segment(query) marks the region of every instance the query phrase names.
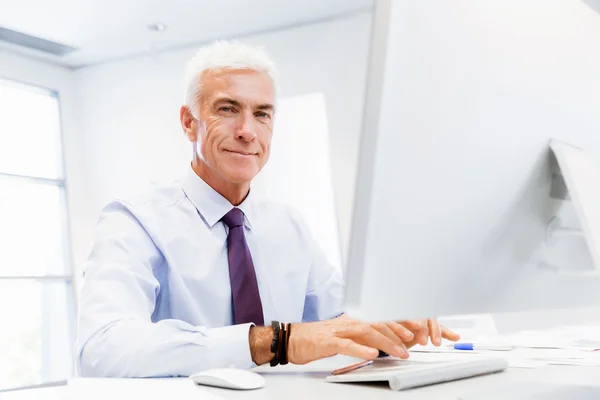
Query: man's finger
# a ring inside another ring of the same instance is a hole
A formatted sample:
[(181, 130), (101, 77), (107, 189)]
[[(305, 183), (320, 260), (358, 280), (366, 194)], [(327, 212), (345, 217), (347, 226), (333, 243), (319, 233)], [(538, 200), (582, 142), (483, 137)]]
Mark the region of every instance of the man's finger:
[(412, 333), (410, 329), (407, 328), (399, 323), (395, 322), (388, 322), (387, 324), (390, 329), (401, 339), (403, 343), (411, 342), (414, 338), (414, 334)]
[(441, 344), (441, 338), (442, 340), (440, 326), (436, 318), (433, 319), (428, 319), (429, 334), (431, 338), (432, 343), (436, 346), (440, 346)]
[(369, 360), (377, 358), (379, 351), (375, 348), (374, 348), (359, 344), (349, 339), (341, 338), (336, 338), (332, 343), (334, 349), (336, 353), (348, 356), (353, 357)]
[(421, 330), (421, 325), (422, 325), (421, 321), (417, 320), (408, 320), (406, 321), (399, 321), (397, 322), (413, 332)]
[(416, 342), (422, 345), (426, 345), (428, 342), (429, 328), (428, 330), (427, 320), (410, 320), (408, 321), (402, 321), (399, 323), (406, 327), (412, 331), (415, 337)]
[(396, 346), (402, 350), (400, 356), (401, 358), (408, 357), (408, 351), (405, 345), (403, 339), (398, 336), (390, 326), (389, 323), (384, 323), (380, 324), (376, 324), (376, 329), (387, 337), (394, 342)]
[(377, 324), (372, 324), (372, 327), (387, 337), (391, 340), (397, 345), (403, 347), (403, 340), (389, 327), (387, 323), (375, 323)]
[(443, 338), (453, 341), (456, 341), (460, 339), (460, 335), (457, 333), (447, 328), (443, 325), (441, 325), (441, 334)]
[(353, 333), (351, 339), (356, 342), (386, 352), (387, 354), (401, 358), (408, 358), (408, 353), (404, 346), (399, 346), (392, 340), (374, 328), (370, 325), (364, 325), (360, 326), (356, 326), (352, 328)]
[(416, 336), (419, 343), (419, 344), (423, 345), (427, 345), (428, 343), (429, 333), (429, 329), (427, 320), (422, 320), (421, 323), (421, 328), (418, 333), (415, 333)]

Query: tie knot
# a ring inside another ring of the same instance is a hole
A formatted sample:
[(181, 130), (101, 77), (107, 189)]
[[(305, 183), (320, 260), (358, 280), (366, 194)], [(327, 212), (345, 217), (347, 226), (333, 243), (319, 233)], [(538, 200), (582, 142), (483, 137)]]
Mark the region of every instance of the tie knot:
[(226, 215), (223, 216), (221, 220), (231, 229), (235, 227), (242, 226), (243, 226), (244, 218), (244, 213), (238, 208), (233, 208), (233, 209), (229, 211)]

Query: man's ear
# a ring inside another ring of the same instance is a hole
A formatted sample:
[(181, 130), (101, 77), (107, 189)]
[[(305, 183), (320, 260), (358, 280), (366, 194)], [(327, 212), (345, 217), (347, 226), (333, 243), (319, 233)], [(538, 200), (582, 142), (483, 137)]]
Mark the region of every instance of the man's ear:
[(197, 141), (197, 125), (198, 121), (193, 117), (191, 110), (185, 105), (180, 108), (180, 119), (181, 125), (185, 134), (189, 141), (193, 143)]

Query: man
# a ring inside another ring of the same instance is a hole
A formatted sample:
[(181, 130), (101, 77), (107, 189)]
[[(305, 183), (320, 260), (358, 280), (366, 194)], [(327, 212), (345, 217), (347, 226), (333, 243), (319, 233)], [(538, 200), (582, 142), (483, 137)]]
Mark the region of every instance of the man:
[(185, 104), (180, 111), (181, 125), (194, 150), (190, 171), (180, 182), (154, 189), (140, 199), (114, 201), (103, 210), (98, 225), (96, 242), (89, 258), (80, 302), (77, 359), (80, 374), (87, 376), (125, 377), (186, 376), (208, 368), (233, 366), (245, 368), (270, 362), (276, 355), (271, 350), (275, 328), (269, 325), (272, 320), (292, 323), (286, 354), (288, 362), (300, 364), (337, 354), (344, 354), (368, 359), (376, 357), (380, 351), (403, 358), (408, 357), (407, 348), (417, 343), (425, 344), (430, 336), (433, 343), (439, 345), (442, 336), (456, 341), (458, 335), (438, 325), (436, 320), (365, 324), (342, 315), (343, 282), (338, 270), (329, 265), (300, 217), (287, 207), (253, 198), (250, 183), (269, 158), (275, 112), (275, 82), (277, 74), (274, 65), (262, 51), (236, 43), (218, 42), (198, 54), (187, 66)]

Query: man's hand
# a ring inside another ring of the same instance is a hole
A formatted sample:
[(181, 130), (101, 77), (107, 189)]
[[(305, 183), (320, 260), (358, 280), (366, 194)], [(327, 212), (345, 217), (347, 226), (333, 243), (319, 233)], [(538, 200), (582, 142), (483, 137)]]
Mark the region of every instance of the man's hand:
[[(440, 346), (443, 338), (453, 341), (459, 340), (460, 335), (438, 323), (437, 319), (433, 318), (432, 319), (420, 320), (399, 321), (390, 325), (396, 330), (394, 331), (402, 340), (406, 348), (410, 348), (417, 344), (423, 345), (427, 345), (429, 337), (435, 346)], [(385, 334), (383, 324), (372, 324), (373, 327)], [(347, 319), (351, 319), (344, 314), (338, 318)]]
[(377, 357), (380, 350), (390, 355), (402, 358), (409, 358), (407, 349), (419, 343), (427, 344), (429, 335), (435, 345), (440, 345), (442, 337), (452, 340), (458, 340), (459, 335), (442, 326), (434, 319), (421, 321), (389, 322), (374, 324), (363, 323), (342, 315), (343, 317), (325, 321), (297, 324), (292, 325), (290, 340), (288, 347), (288, 360), (295, 364), (305, 364), (309, 362), (339, 354), (365, 359), (373, 359)]
[(407, 331), (412, 338), (412, 333), (398, 323), (392, 323), (378, 324), (374, 326), (345, 317), (323, 321), (307, 323), (293, 324), (291, 331), (288, 348), (288, 361), (294, 364), (305, 364), (312, 361), (340, 354), (365, 359), (375, 359), (381, 350), (391, 355), (402, 358), (408, 358), (408, 352), (398, 334), (406, 335)]

